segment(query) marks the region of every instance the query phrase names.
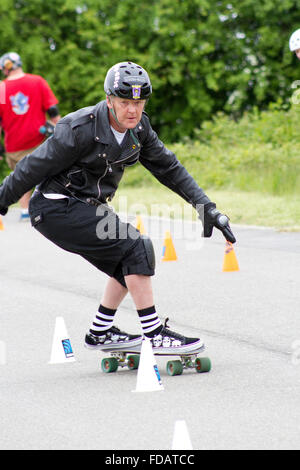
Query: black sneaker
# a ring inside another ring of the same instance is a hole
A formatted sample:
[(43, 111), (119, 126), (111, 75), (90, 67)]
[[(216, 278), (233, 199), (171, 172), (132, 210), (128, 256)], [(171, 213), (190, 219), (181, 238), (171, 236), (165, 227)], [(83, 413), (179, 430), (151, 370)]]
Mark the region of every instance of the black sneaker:
[(168, 329), (167, 321), (170, 320), (167, 318), (165, 322), (164, 326), (159, 334), (150, 339), (152, 344), (154, 354), (162, 355), (183, 354), (191, 354), (196, 351), (198, 352), (204, 350), (205, 348), (203, 341), (198, 338), (190, 338), (174, 332)]
[(90, 349), (107, 350), (113, 350), (117, 349), (122, 350), (126, 349), (126, 350), (134, 348), (141, 346), (142, 336), (138, 335), (132, 335), (121, 331), (115, 327), (111, 327), (103, 336), (99, 336), (95, 335), (90, 332), (86, 335), (85, 340), (85, 347)]

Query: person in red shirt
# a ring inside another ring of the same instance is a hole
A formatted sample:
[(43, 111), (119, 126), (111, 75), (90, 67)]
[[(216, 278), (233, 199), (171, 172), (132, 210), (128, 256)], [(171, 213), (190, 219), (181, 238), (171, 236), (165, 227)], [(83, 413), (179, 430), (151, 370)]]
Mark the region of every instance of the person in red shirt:
[[(57, 106), (58, 101), (45, 79), (38, 75), (24, 73), (20, 56), (14, 52), (9, 52), (0, 57), (0, 69), (6, 78), (1, 82), (0, 99), (0, 138), (2, 130), (4, 131), (4, 141), (6, 161), (10, 169), (14, 170), (16, 165), (25, 155), (29, 154), (43, 142), (46, 135), (42, 133), (42, 129), (45, 124), (48, 114), (50, 123), (55, 125), (61, 117)], [(21, 216), (21, 220), (29, 219), (28, 210), (29, 201), (31, 196), (31, 190), (20, 199), (20, 204), (22, 211)]]

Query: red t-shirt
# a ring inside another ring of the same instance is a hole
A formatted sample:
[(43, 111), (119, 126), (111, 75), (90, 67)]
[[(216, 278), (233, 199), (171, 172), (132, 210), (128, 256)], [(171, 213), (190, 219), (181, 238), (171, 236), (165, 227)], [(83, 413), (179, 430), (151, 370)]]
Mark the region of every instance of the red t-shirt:
[(52, 106), (56, 105), (58, 101), (48, 84), (43, 78), (37, 75), (25, 74), (23, 77), (12, 80), (5, 80), (0, 84), (1, 88), (0, 95), (0, 124), (5, 133), (5, 147), (7, 152), (14, 152), (29, 149), (39, 145), (43, 141), (44, 137), (39, 131), (40, 127), (46, 122), (46, 111)]

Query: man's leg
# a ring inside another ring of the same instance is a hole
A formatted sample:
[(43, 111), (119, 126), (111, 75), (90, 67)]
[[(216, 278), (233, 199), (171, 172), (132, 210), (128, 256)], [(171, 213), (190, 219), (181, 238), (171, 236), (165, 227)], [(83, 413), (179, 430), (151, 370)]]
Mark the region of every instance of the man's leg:
[[(160, 320), (157, 316), (153, 300), (153, 295), (151, 277), (144, 275), (125, 275), (126, 288), (114, 278), (110, 278), (104, 292), (99, 309), (93, 320), (90, 330), (90, 336), (85, 339), (93, 343), (98, 343), (98, 337), (101, 342), (104, 335), (111, 330), (115, 314), (118, 307), (128, 292), (128, 290), (135, 304), (141, 323), (142, 328), (145, 336), (152, 337), (158, 334), (162, 330), (163, 326)], [(129, 340), (135, 340), (135, 337)]]
[(141, 275), (126, 275), (125, 280), (126, 284), (134, 302), (139, 316), (144, 335), (151, 338), (159, 334), (163, 327), (162, 323), (157, 314), (154, 304), (151, 276)]
[(23, 210), (27, 210), (28, 213), (28, 209), (29, 203), (32, 193), (30, 190), (29, 192), (25, 193), (21, 198), (19, 202), (20, 202), (20, 205)]
[(32, 193), (31, 190), (23, 195), (19, 201), (21, 208), (20, 222), (21, 221), (29, 221), (30, 219), (29, 213), (28, 208), (29, 210), (29, 204)]
[[(101, 304), (98, 312), (93, 322), (93, 326), (90, 330), (96, 331), (98, 326), (99, 331), (103, 331), (111, 326), (114, 314), (129, 291), (137, 310), (142, 310), (153, 306), (153, 296), (152, 285), (150, 276), (138, 275), (129, 275), (124, 277), (128, 289), (115, 279), (114, 278), (110, 278), (107, 284), (101, 300)], [(109, 310), (108, 314), (112, 318), (108, 318), (106, 323), (105, 320), (106, 311), (101, 318), (101, 310)]]
[(105, 288), (98, 311), (94, 318), (91, 326), (90, 331), (93, 335), (97, 335), (99, 336), (104, 335), (106, 331), (112, 327), (114, 317), (117, 309), (128, 292), (127, 288), (122, 285), (114, 278), (110, 278)]
[[(24, 158), (27, 155), (33, 152), (38, 146), (33, 148), (27, 150), (23, 150), (15, 152), (10, 153), (6, 153), (6, 160), (9, 167), (13, 172), (18, 162)], [(33, 191), (29, 191), (26, 193), (21, 197), (19, 202), (21, 207), (21, 215), (20, 220), (29, 220), (29, 212), (28, 214), (29, 202), (31, 198), (32, 192)]]
[(104, 291), (98, 311), (94, 318), (89, 332), (86, 336), (85, 343), (86, 347), (93, 349), (102, 349), (109, 348), (113, 342), (117, 348), (122, 349), (123, 345), (127, 347), (134, 347), (140, 344), (142, 339), (141, 335), (131, 335), (123, 332), (113, 326), (114, 317), (117, 309), (128, 292), (128, 289), (115, 279), (114, 278), (110, 278)]
[(125, 276), (125, 281), (136, 307), (138, 310), (146, 308), (153, 305), (154, 301), (153, 300), (152, 281), (150, 276), (132, 274)]
[(150, 276), (138, 275), (127, 275), (125, 278), (126, 284), (131, 295), (135, 303), (140, 320), (144, 335), (151, 339), (153, 350), (156, 353), (169, 353), (173, 354), (179, 351), (183, 353), (188, 353), (192, 351), (203, 349), (205, 344), (198, 338), (189, 338), (168, 329), (167, 322), (168, 318), (163, 325), (156, 312), (155, 306), (153, 304), (153, 299), (152, 284)]
[(111, 309), (117, 309), (127, 294), (128, 293), (128, 289), (119, 283), (116, 279), (112, 278), (110, 278), (107, 284), (101, 300), (101, 304)]
[(204, 348), (203, 342), (198, 338), (190, 338), (169, 330), (166, 324), (167, 322), (163, 325), (156, 312), (153, 300), (152, 282), (150, 276), (133, 274), (125, 276), (125, 280), (128, 290), (114, 279), (110, 279), (102, 298), (102, 303), (111, 306), (109, 308), (101, 304), (92, 326), (89, 335), (86, 336), (86, 346), (95, 349), (110, 349), (112, 342), (115, 348), (122, 350), (124, 343), (129, 350), (130, 345), (137, 347), (141, 342), (142, 337), (134, 336), (120, 332), (112, 326), (113, 320), (116, 310), (128, 291), (130, 294), (136, 306), (144, 335), (152, 341), (153, 350), (157, 353), (168, 353), (173, 354), (178, 351), (186, 354), (193, 351), (198, 351)]

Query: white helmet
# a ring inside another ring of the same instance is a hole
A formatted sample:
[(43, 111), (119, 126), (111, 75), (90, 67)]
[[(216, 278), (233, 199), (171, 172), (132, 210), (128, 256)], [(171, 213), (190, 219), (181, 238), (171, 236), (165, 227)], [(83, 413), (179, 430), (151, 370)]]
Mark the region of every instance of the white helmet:
[(14, 70), (22, 66), (22, 61), (20, 55), (15, 52), (10, 52), (6, 53), (0, 57), (0, 70), (6, 69), (10, 71), (10, 70)]
[(300, 29), (297, 29), (291, 36), (289, 42), (290, 51), (294, 51), (298, 49), (300, 49)]

